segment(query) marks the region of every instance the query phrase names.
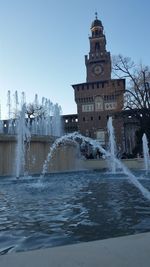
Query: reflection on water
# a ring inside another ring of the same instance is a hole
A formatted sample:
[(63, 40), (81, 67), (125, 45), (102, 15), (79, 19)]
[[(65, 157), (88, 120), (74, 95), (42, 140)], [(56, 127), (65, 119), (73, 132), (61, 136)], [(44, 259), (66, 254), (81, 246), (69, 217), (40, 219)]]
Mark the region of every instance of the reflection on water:
[[(39, 177), (26, 177), (19, 180), (12, 178), (1, 178), (0, 183), (0, 253), (3, 254), (12, 251), (22, 251), (75, 243), (83, 241), (88, 241), (142, 232), (146, 231), (150, 231), (150, 202), (144, 198), (142, 194), (130, 183), (126, 177), (121, 174), (113, 176), (108, 173), (96, 172), (92, 171), (90, 172), (84, 172), (60, 174), (56, 174), (50, 175), (41, 180)], [(148, 189), (150, 189), (150, 175), (144, 178), (144, 174), (138, 174), (138, 177), (141, 177), (142, 184)]]

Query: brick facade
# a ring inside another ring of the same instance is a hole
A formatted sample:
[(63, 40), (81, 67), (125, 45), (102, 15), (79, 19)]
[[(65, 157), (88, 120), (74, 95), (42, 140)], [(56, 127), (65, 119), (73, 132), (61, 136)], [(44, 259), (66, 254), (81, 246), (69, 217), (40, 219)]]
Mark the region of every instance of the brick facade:
[(123, 130), (123, 123), (121, 119), (115, 119), (115, 114), (119, 112), (123, 109), (124, 96), (125, 88), (125, 79), (111, 79), (111, 62), (110, 53), (106, 49), (106, 40), (105, 36), (103, 32), (103, 26), (100, 20), (98, 20), (97, 15), (91, 26), (91, 36), (89, 37), (90, 47), (90, 51), (88, 56), (85, 56), (86, 74), (86, 83), (76, 84), (72, 85), (74, 90), (75, 101), (77, 105), (78, 121), (78, 129), (81, 134), (97, 139), (105, 146), (107, 142), (107, 121), (110, 115), (114, 118), (113, 122), (115, 129), (116, 136), (118, 144), (121, 146)]

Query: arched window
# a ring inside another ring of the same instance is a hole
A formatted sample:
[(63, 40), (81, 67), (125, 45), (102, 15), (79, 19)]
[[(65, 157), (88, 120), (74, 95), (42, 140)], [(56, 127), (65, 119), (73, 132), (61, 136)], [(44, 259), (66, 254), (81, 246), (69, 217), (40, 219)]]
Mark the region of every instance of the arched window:
[(100, 96), (96, 96), (95, 99), (95, 111), (102, 111), (103, 109), (103, 98)]
[(100, 50), (100, 46), (99, 42), (96, 42), (95, 45), (95, 51), (99, 51)]

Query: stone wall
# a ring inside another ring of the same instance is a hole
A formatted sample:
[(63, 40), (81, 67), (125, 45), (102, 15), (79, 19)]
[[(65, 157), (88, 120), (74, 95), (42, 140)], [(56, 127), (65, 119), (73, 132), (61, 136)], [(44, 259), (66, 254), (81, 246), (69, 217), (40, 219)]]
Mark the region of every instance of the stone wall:
[[(102, 159), (97, 159), (83, 160), (82, 158), (80, 165), (83, 169), (94, 170), (92, 169), (99, 170), (108, 169), (108, 164), (109, 164), (106, 160)], [(130, 169), (139, 170), (143, 170), (144, 168), (144, 162), (143, 158), (135, 158), (133, 159), (123, 159), (121, 160), (124, 165), (126, 166)]]
[[(33, 136), (29, 145), (26, 146), (25, 153), (25, 165), (21, 173), (34, 174), (40, 174), (42, 173), (44, 161), (45, 161), (50, 150), (50, 148), (54, 142), (54, 138), (46, 136), (41, 137)], [(70, 142), (65, 145), (61, 145), (54, 151), (51, 162), (49, 162), (47, 172), (58, 172), (72, 170), (76, 170), (76, 162), (75, 158), (77, 158), (77, 147), (74, 143)], [(6, 135), (0, 135), (0, 176), (15, 175), (16, 167), (16, 144), (17, 146), (16, 136)]]
[[(78, 146), (76, 146), (72, 141), (68, 141), (66, 145), (62, 144), (53, 152), (52, 158), (48, 164), (47, 172), (60, 172), (86, 169), (87, 170), (100, 169), (104, 169), (108, 168), (108, 163), (103, 159), (96, 159), (86, 160), (80, 158), (80, 154), (78, 150)], [(51, 137), (46, 136), (37, 137), (39, 136), (33, 136), (30, 143), (26, 148), (25, 155), (25, 165), (23, 169), (22, 168), (22, 173), (33, 174), (40, 174), (42, 173), (44, 161), (46, 160), (51, 147), (55, 140)], [(16, 136), (6, 135), (0, 135), (0, 176), (7, 176), (11, 175), (15, 176), (16, 170), (16, 144), (17, 146)], [(144, 163), (143, 159), (126, 159), (121, 161), (130, 169), (144, 169)]]

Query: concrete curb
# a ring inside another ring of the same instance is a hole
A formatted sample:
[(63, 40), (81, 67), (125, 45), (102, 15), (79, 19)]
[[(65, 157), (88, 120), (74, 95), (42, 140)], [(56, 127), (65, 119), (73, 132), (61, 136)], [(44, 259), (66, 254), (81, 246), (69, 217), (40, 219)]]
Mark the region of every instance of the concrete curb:
[(13, 253), (5, 255), (0, 257), (0, 267), (52, 267), (150, 267), (150, 233), (142, 233), (144, 234), (132, 235), (123, 237), (107, 239), (99, 241), (90, 242), (71, 245), (38, 250), (20, 253)]

